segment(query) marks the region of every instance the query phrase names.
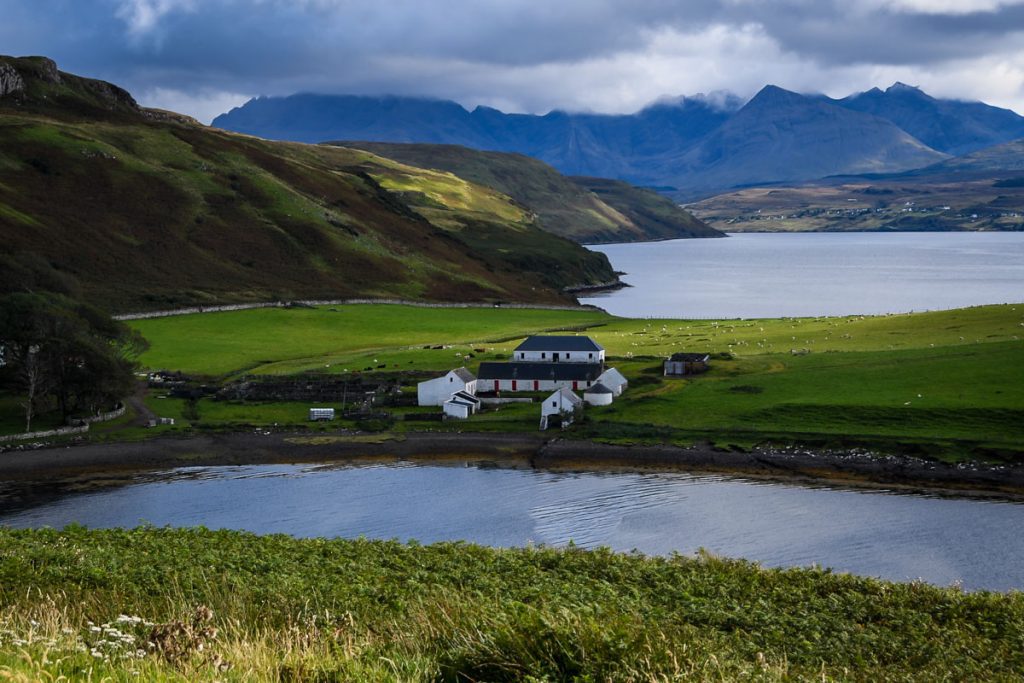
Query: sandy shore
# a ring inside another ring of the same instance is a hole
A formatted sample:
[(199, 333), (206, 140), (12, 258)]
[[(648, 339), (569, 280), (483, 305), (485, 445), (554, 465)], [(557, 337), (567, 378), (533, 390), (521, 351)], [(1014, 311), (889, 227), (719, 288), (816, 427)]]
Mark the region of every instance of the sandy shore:
[(802, 449), (759, 449), (749, 452), (726, 451), (706, 446), (691, 447), (610, 445), (525, 433), (473, 433), (423, 432), (394, 436), (366, 434), (329, 433), (321, 434), (252, 432), (202, 435), (185, 438), (161, 438), (135, 443), (84, 444), (0, 453), (0, 481), (51, 481), (96, 473), (155, 470), (191, 466), (326, 462), (381, 458), (428, 461), (458, 459), (520, 465), (546, 469), (593, 470), (607, 469), (712, 472), (813, 483), (909, 489), (954, 495), (991, 496), (1024, 500), (1024, 466), (977, 464), (955, 466), (909, 457), (862, 452), (825, 452)]

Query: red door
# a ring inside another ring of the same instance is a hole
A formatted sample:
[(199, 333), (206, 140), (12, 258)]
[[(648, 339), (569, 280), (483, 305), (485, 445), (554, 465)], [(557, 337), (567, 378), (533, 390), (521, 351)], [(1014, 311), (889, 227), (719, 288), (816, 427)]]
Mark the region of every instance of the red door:
[(517, 382), (516, 380), (512, 380), (511, 383), (511, 389), (512, 391), (516, 391), (517, 389)]
[(534, 387), (533, 387), (535, 391), (539, 391), (539, 380), (534, 380)]
[(573, 381), (573, 390), (578, 390), (578, 383), (577, 381)]

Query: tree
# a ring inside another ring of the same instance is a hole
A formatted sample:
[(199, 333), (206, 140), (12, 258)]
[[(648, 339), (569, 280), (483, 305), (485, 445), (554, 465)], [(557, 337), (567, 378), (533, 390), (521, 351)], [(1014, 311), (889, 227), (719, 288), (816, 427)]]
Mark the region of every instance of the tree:
[(0, 345), (5, 379), (26, 397), (22, 404), (25, 409), (27, 430), (41, 403), (48, 401), (55, 404), (64, 420), (76, 412), (94, 414), (110, 406), (132, 390), (137, 357), (146, 347), (146, 342), (137, 332), (93, 307), (58, 294), (47, 293), (15, 293), (0, 298)]

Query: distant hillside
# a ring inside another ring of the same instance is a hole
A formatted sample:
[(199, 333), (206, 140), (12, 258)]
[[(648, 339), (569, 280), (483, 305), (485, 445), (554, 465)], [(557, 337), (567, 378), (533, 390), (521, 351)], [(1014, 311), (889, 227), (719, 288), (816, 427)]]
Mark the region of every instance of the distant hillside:
[(637, 187), (623, 181), (601, 178), (574, 176), (570, 179), (592, 192), (607, 204), (616, 209), (637, 225), (643, 225), (645, 233), (652, 239), (677, 239), (682, 230), (686, 237), (722, 237), (726, 234), (716, 230), (683, 209), (675, 202), (653, 190)]
[(723, 236), (681, 209), (673, 202), (653, 192), (639, 189), (622, 182), (567, 178), (545, 163), (519, 154), (480, 151), (454, 145), (400, 144), (365, 142), (332, 143), (366, 150), (414, 166), (444, 170), (470, 181), (493, 188), (507, 195), (538, 217), (539, 226), (559, 235), (585, 243), (625, 242), (643, 240)]
[[(604, 282), (615, 278), (606, 258), (541, 229), (527, 212), (499, 192), (443, 173), (414, 168), (358, 150), (263, 141), (201, 126), (185, 116), (139, 108), (129, 94), (116, 86), (59, 72), (51, 60), (0, 58), (0, 261), (40, 257), (57, 270), (81, 281), (86, 296), (119, 310), (221, 302), (303, 297), (389, 296), (433, 300), (475, 300), (566, 301), (562, 287)], [(429, 205), (406, 200), (397, 187), (403, 183), (432, 187)]]
[(867, 230), (902, 231), (1024, 231), (1024, 138), (951, 159), (923, 168), (897, 174), (871, 174), (835, 177), (807, 183), (751, 187), (720, 194), (689, 205), (689, 209), (716, 228), (732, 232), (753, 231), (863, 231)]
[(915, 88), (897, 84), (884, 91), (876, 89), (837, 101), (821, 95), (800, 95), (769, 85), (744, 106), (735, 98), (690, 97), (662, 101), (631, 115), (575, 114), (557, 111), (545, 115), (507, 114), (484, 106), (469, 111), (452, 102), (411, 98), (309, 95), (257, 98), (215, 119), (213, 125), (264, 137), (315, 142), (338, 139), (457, 144), (484, 150), (515, 152), (538, 158), (565, 174), (621, 179), (637, 185), (657, 187), (679, 199), (690, 199), (749, 184), (803, 181), (834, 174), (892, 173), (939, 163), (949, 154), (962, 154), (1024, 136), (1024, 118), (1010, 111), (981, 103), (935, 99)]
[(846, 108), (874, 115), (890, 121), (932, 148), (953, 155), (965, 154), (1024, 136), (1024, 118), (1012, 111), (980, 103), (935, 99), (915, 87), (897, 83), (883, 91), (877, 88), (831, 102)]
[(1002, 175), (1006, 173), (1024, 172), (1024, 138), (1023, 138), (951, 159), (937, 165), (920, 170), (914, 175), (939, 175), (953, 173), (966, 173)]

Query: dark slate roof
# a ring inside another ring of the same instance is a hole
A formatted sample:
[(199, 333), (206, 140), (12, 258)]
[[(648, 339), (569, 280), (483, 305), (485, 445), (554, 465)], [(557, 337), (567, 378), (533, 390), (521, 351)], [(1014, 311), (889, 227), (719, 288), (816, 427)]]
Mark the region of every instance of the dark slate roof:
[(478, 375), (481, 380), (528, 380), (581, 381), (595, 381), (603, 371), (603, 363), (563, 363), (525, 362), (481, 362)]
[(588, 337), (583, 336), (556, 335), (558, 336), (531, 336), (516, 347), (515, 351), (562, 351), (593, 352), (604, 350), (601, 346)]
[(681, 352), (672, 354), (669, 360), (676, 362), (705, 362), (709, 360), (709, 354), (695, 353), (685, 353)]
[(596, 384), (585, 390), (585, 394), (614, 394), (614, 392), (609, 388), (600, 382)]
[(462, 381), (467, 382), (471, 382), (477, 379), (469, 370), (463, 367), (452, 370)]
[(458, 391), (460, 392), (455, 392), (452, 396), (452, 400), (459, 400), (475, 404), (479, 404), (481, 403), (480, 399), (473, 395), (462, 391)]

